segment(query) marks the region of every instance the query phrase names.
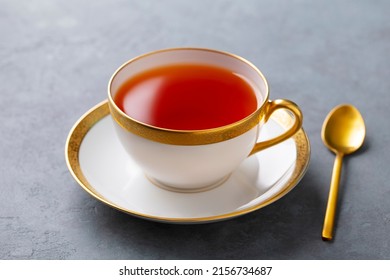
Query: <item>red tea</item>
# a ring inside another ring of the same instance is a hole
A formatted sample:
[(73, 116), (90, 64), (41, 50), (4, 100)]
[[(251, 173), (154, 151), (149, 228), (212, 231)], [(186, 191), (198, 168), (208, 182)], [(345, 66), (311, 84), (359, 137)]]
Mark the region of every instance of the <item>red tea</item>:
[(119, 89), (114, 99), (119, 108), (129, 116), (141, 122), (158, 127), (181, 130), (194, 130), (214, 128), (230, 124), (242, 119), (254, 112), (257, 108), (257, 100), (253, 88), (242, 78), (228, 69), (207, 65), (177, 64), (152, 69), (136, 75), (125, 82)]

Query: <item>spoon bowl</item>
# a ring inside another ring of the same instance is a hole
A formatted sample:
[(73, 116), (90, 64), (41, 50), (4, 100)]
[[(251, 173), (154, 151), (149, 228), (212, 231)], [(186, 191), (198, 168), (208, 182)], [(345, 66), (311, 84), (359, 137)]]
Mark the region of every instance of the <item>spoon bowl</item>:
[(365, 126), (363, 118), (358, 110), (354, 106), (347, 104), (340, 105), (331, 110), (324, 122), (321, 135), (324, 143), (328, 148), (336, 154), (336, 155), (330, 187), (328, 201), (325, 216), (322, 234), (323, 240), (331, 240), (333, 236), (334, 221), (336, 210), (339, 184), (342, 166), (342, 162), (343, 156), (354, 152), (362, 146), (365, 136)]
[(341, 152), (346, 155), (354, 152), (362, 146), (365, 136), (365, 126), (364, 121), (359, 111), (353, 105), (341, 105), (334, 108), (328, 115), (324, 122), (322, 129), (322, 139), (324, 143), (329, 149), (335, 153)]

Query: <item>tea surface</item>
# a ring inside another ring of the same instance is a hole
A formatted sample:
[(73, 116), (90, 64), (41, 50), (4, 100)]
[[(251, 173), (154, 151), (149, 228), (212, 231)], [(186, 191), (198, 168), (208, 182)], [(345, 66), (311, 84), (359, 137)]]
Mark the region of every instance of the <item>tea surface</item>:
[(177, 64), (148, 70), (132, 77), (121, 86), (113, 99), (121, 110), (134, 119), (153, 126), (164, 128), (182, 130), (195, 130), (215, 128), (233, 123), (242, 119), (254, 112), (257, 108), (257, 100), (254, 90), (244, 79), (227, 69), (207, 65)]

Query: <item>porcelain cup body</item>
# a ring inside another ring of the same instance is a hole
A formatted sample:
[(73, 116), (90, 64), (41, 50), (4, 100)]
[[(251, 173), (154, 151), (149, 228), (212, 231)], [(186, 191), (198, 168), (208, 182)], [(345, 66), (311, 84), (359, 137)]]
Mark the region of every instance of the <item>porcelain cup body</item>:
[[(220, 185), (249, 155), (269, 147), (289, 138), (299, 130), (302, 124), (302, 115), (298, 105), (286, 99), (270, 100), (268, 84), (263, 74), (250, 62), (238, 56), (217, 50), (193, 48), (176, 48), (152, 52), (135, 58), (122, 65), (113, 75), (108, 86), (108, 96), (110, 112), (115, 124), (116, 131), (120, 141), (129, 155), (143, 170), (148, 178), (157, 185), (171, 190), (189, 192), (205, 190)], [(256, 95), (258, 105), (256, 111), (238, 122), (221, 127), (203, 130), (174, 130), (151, 126), (130, 117), (120, 110), (113, 100), (120, 86), (131, 77), (149, 69), (162, 66), (181, 63), (208, 64), (229, 69), (246, 80), (252, 87)], [(292, 127), (281, 135), (264, 142), (257, 142), (261, 128), (275, 110), (288, 109), (294, 116), (295, 121)]]

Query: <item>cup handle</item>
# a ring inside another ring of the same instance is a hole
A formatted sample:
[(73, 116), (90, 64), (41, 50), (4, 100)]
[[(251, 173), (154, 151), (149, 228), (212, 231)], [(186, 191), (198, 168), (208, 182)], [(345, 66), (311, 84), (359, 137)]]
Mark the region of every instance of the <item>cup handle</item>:
[(277, 144), (289, 138), (295, 134), (301, 128), (303, 120), (303, 116), (301, 111), (297, 105), (293, 102), (288, 100), (282, 99), (273, 100), (273, 101), (269, 100), (265, 105), (266, 106), (265, 111), (265, 122), (267, 122), (272, 114), (277, 110), (282, 109), (286, 109), (290, 111), (295, 117), (294, 124), (286, 131), (280, 135), (268, 140), (256, 143), (250, 154), (251, 155), (265, 149)]

